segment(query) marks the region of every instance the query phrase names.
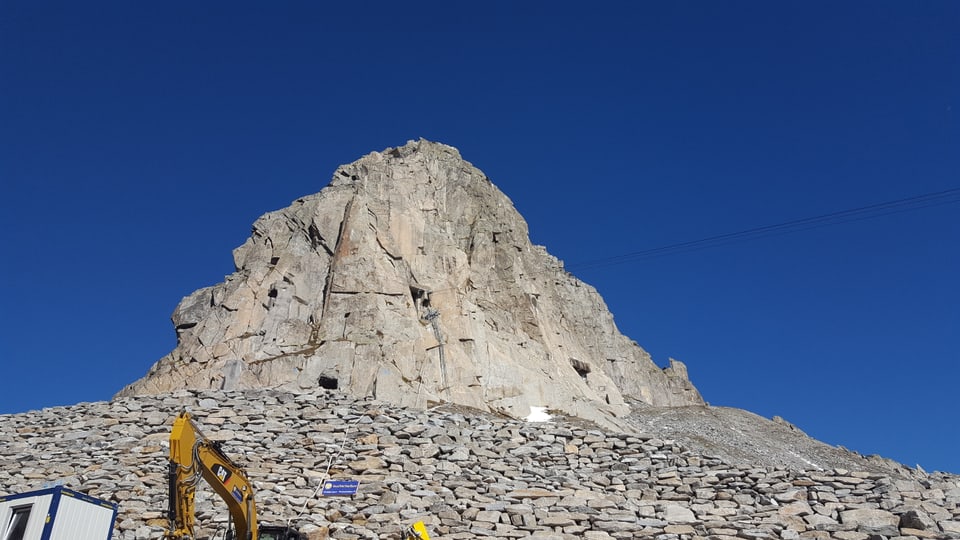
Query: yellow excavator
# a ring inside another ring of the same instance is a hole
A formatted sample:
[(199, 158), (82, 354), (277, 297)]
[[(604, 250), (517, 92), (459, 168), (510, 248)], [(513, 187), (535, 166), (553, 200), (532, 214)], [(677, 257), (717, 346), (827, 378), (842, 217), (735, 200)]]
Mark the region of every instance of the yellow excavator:
[[(175, 420), (170, 435), (168, 529), (163, 538), (171, 540), (195, 540), (196, 523), (194, 501), (196, 487), (202, 478), (227, 504), (230, 514), (230, 524), (224, 536), (225, 540), (307, 540), (306, 536), (294, 529), (286, 526), (271, 526), (259, 524), (257, 518), (257, 509), (253, 487), (242, 468), (231, 460), (221, 448), (219, 443), (212, 441), (203, 435), (188, 413), (184, 410)], [(406, 528), (402, 535), (403, 540), (431, 540), (422, 521)]]
[(191, 540), (196, 539), (194, 501), (196, 487), (202, 478), (225, 502), (230, 512), (231, 524), (225, 534), (226, 540), (306, 540), (306, 536), (289, 527), (260, 525), (257, 520), (257, 509), (253, 487), (242, 468), (231, 460), (221, 448), (219, 443), (212, 441), (203, 435), (188, 413), (184, 411), (175, 420), (170, 434), (168, 530), (163, 538), (174, 540)]

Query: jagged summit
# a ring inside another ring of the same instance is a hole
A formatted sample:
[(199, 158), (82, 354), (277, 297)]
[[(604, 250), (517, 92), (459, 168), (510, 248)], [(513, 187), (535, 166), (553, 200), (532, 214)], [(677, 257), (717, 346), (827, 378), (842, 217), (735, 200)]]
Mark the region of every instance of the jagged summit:
[(154, 394), (180, 388), (217, 389), (275, 387), (296, 391), (325, 387), (414, 407), (443, 401), (524, 417), (537, 405), (611, 426), (630, 411), (628, 399), (659, 406), (702, 404), (702, 398), (687, 378), (685, 366), (672, 360), (669, 369), (658, 368), (645, 351), (617, 330), (613, 318), (597, 291), (566, 272), (558, 260), (530, 242), (526, 222), (491, 181), (450, 146), (421, 140), (371, 154), (336, 170), (327, 188), (256, 220), (251, 237), (233, 253), (237, 271), (218, 285), (198, 290), (182, 300), (172, 316), (178, 338), (177, 347), (118, 395)]

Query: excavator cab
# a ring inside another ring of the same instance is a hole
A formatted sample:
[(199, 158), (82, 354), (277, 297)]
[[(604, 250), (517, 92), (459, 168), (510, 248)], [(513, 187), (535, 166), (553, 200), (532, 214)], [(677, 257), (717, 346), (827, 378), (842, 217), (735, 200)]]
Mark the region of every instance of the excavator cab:
[(307, 540), (306, 536), (299, 532), (291, 528), (280, 526), (260, 526), (259, 531), (258, 540)]

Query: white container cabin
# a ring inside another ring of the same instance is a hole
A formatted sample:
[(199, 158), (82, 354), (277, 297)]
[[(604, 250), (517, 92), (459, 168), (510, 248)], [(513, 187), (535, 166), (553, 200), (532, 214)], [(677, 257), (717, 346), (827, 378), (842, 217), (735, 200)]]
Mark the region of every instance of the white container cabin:
[(0, 496), (0, 540), (110, 540), (117, 514), (118, 505), (60, 486), (12, 495)]

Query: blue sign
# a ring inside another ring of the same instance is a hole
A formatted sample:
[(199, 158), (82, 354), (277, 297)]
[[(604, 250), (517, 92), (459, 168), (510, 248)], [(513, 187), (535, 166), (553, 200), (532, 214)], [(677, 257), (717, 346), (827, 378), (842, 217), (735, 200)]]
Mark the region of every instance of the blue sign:
[(323, 484), (322, 495), (327, 496), (352, 496), (357, 492), (359, 484), (359, 480), (328, 480)]

